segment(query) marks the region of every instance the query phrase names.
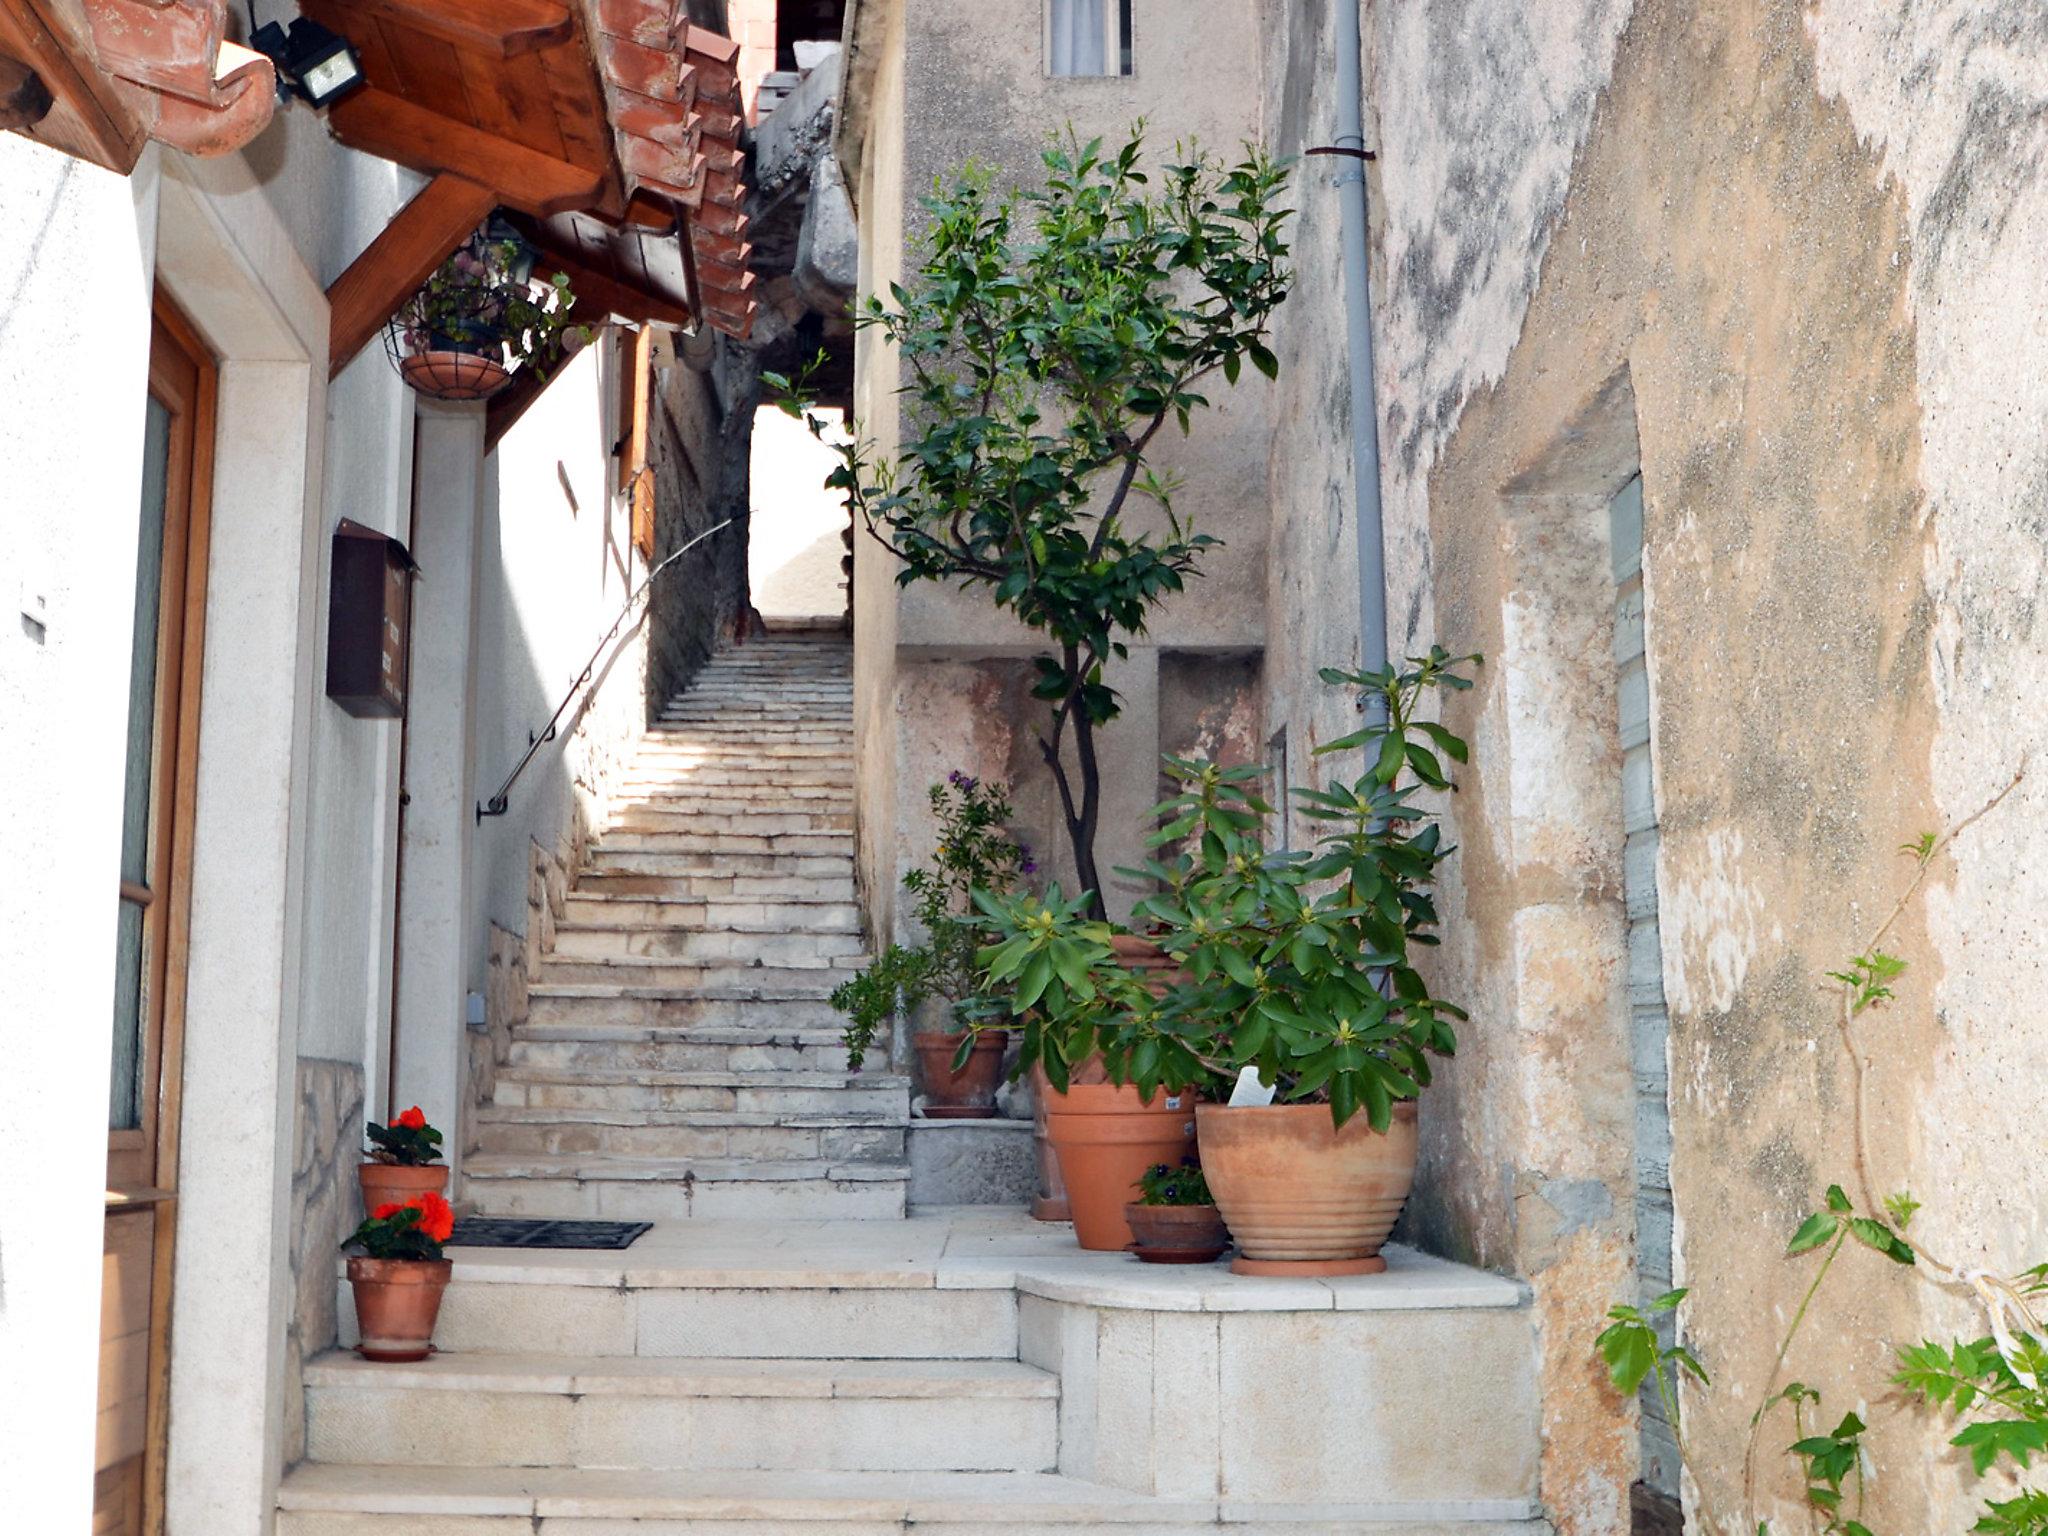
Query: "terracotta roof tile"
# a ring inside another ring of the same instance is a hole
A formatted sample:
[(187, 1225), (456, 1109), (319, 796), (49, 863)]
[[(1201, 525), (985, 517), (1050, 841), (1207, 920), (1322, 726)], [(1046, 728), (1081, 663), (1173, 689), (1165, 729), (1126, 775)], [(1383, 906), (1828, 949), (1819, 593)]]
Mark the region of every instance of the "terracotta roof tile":
[(738, 338), (750, 333), (754, 310), (745, 217), (737, 211), (746, 197), (738, 83), (734, 70), (739, 44), (688, 22), (680, 0), (591, 0), (599, 55), (606, 79), (621, 167), (631, 191), (645, 189), (695, 211), (687, 220), (707, 322)]
[(95, 57), (150, 136), (186, 152), (203, 156), (229, 153), (250, 142), (269, 122), (275, 110), (275, 75), (268, 58), (226, 40), (225, 0), (82, 0)]

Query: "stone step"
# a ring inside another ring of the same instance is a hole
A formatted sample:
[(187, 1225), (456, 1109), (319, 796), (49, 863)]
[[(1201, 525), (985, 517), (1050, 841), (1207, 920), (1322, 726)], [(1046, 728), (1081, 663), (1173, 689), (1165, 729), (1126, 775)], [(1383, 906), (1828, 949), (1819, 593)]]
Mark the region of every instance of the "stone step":
[(751, 808), (746, 807), (717, 811), (695, 806), (648, 805), (643, 803), (621, 808), (612, 815), (602, 836), (609, 837), (620, 832), (685, 833), (727, 833), (755, 837), (794, 832), (853, 832), (854, 820), (852, 811)]
[(693, 873), (636, 872), (629, 868), (611, 869), (592, 867), (579, 876), (572, 896), (613, 898), (642, 897), (667, 900), (731, 901), (736, 902), (794, 900), (853, 903), (857, 898), (850, 868), (843, 868), (835, 875), (700, 871)]
[(600, 985), (634, 989), (690, 989), (712, 994), (723, 992), (736, 996), (750, 985), (792, 998), (825, 998), (864, 962), (863, 956), (818, 957), (815, 966), (790, 962), (771, 967), (724, 963), (697, 964), (646, 957), (614, 956), (599, 958), (543, 958), (536, 980), (543, 984)]
[(688, 767), (665, 766), (658, 769), (631, 763), (620, 774), (613, 790), (624, 797), (636, 799), (663, 792), (674, 792), (686, 787), (724, 791), (742, 788), (768, 793), (845, 792), (854, 780), (850, 760), (821, 765), (781, 763), (770, 772), (760, 764), (722, 758), (716, 762), (704, 761)]
[(706, 964), (726, 962), (747, 965), (806, 967), (861, 955), (867, 946), (862, 936), (848, 925), (836, 931), (774, 929), (692, 928), (651, 925), (598, 925), (571, 921), (558, 924), (552, 955), (564, 959), (632, 957)]
[(755, 1031), (832, 1030), (843, 1027), (843, 1018), (820, 998), (771, 996), (721, 997), (662, 991), (646, 996), (647, 989), (634, 989), (632, 995), (600, 986), (557, 986), (542, 984), (530, 987), (527, 1027), (559, 1027), (624, 1031), (683, 1030), (702, 1028), (746, 1029)]
[(807, 1070), (751, 1072), (711, 1072), (629, 1071), (603, 1068), (555, 1069), (505, 1067), (497, 1073), (492, 1103), (503, 1108), (625, 1111), (629, 1110), (716, 1111), (795, 1118), (820, 1115), (908, 1117), (911, 1086), (906, 1076), (878, 1073), (849, 1073), (819, 1064)]
[(596, 846), (589, 852), (587, 870), (578, 880), (579, 887), (593, 875), (661, 876), (669, 878), (752, 876), (774, 877), (799, 883), (791, 888), (809, 891), (802, 881), (851, 881), (853, 861), (851, 854), (793, 853), (710, 853), (636, 849)]
[(478, 1111), (478, 1142), (480, 1151), (562, 1156), (593, 1154), (606, 1155), (904, 1162), (908, 1123), (853, 1115), (786, 1116), (714, 1111), (516, 1109), (487, 1104)]
[(725, 1029), (666, 1031), (661, 1038), (634, 1038), (631, 1032), (607, 1033), (590, 1030), (526, 1026), (514, 1032), (506, 1065), (556, 1070), (595, 1069), (746, 1073), (768, 1071), (834, 1070), (845, 1062), (839, 1030), (768, 1032)]
[(794, 785), (786, 783), (697, 784), (684, 779), (637, 797), (620, 797), (614, 804), (620, 807), (639, 805), (668, 808), (680, 803), (711, 810), (802, 809), (836, 810), (852, 806), (854, 797), (850, 780), (826, 784)]
[(794, 706), (786, 713), (709, 709), (694, 713), (671, 713), (649, 728), (649, 737), (662, 744), (699, 738), (719, 741), (735, 738), (783, 743), (851, 745), (854, 729), (850, 718), (815, 714)]
[(651, 1220), (732, 1219), (761, 1220), (894, 1220), (904, 1216), (908, 1166), (857, 1161), (603, 1157), (595, 1155), (552, 1157), (540, 1154), (477, 1153), (463, 1160), (463, 1187), (482, 1213), (495, 1216)]
[(308, 1457), (325, 1464), (843, 1471), (1046, 1471), (1057, 1461), (1057, 1380), (1050, 1374), (1013, 1361), (901, 1361), (651, 1358), (532, 1354), (442, 1355), (414, 1365), (379, 1365), (334, 1351), (305, 1366)]
[(649, 831), (623, 830), (603, 832), (591, 845), (594, 856), (636, 852), (720, 856), (728, 854), (782, 855), (792, 857), (841, 857), (850, 859), (855, 849), (852, 831), (793, 831), (755, 834), (709, 830)]
[(595, 927), (648, 926), (730, 929), (734, 931), (839, 933), (861, 931), (859, 906), (850, 901), (826, 900), (805, 901), (792, 897), (769, 900), (739, 900), (725, 897), (697, 898), (682, 896), (615, 894), (578, 888), (570, 892), (560, 923)]

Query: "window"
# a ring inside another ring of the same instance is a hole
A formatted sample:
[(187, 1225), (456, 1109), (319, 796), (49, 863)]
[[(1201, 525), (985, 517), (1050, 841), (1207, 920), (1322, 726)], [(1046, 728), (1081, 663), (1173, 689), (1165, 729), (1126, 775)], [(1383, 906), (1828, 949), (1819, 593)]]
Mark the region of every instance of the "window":
[(1096, 77), (1132, 74), (1132, 0), (1046, 0), (1046, 74), (1057, 77)]

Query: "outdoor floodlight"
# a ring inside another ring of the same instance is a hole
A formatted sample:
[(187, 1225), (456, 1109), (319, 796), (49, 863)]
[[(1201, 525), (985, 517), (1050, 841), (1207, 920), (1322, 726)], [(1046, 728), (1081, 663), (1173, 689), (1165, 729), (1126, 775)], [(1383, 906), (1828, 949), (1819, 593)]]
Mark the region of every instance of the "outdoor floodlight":
[(317, 109), (325, 108), (366, 83), (359, 57), (349, 42), (312, 19), (294, 18), (288, 33), (278, 22), (270, 22), (257, 29), (251, 39), (251, 46), (271, 59), (276, 67), (281, 100), (292, 90)]

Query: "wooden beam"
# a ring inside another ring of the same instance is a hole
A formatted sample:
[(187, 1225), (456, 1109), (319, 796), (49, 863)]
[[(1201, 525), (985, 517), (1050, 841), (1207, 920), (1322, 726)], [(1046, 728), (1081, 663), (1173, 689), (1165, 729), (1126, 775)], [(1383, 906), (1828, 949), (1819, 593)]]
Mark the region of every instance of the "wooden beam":
[(573, 41), (576, 23), (568, 8), (551, 0), (356, 0), (359, 8), (380, 14), (399, 25), (462, 48), (500, 59), (508, 59)]
[(83, 42), (75, 39), (62, 23), (44, 16), (49, 0), (0, 0), (0, 52), (36, 74), (54, 101), (53, 109), (32, 127), (22, 129), (36, 141), (125, 175), (132, 170), (147, 142), (147, 133)]
[(478, 184), (444, 172), (422, 189), (330, 286), (330, 377), (347, 364), (401, 305), (497, 205), (497, 194)]
[(427, 109), (392, 93), (372, 87), (359, 90), (330, 108), (328, 118), (336, 137), (349, 146), (427, 172), (452, 174), (494, 190), (497, 201), (540, 217), (594, 206), (602, 194), (605, 173), (566, 162)]
[(687, 328), (693, 321), (686, 307), (594, 269), (578, 258), (564, 257), (555, 250), (543, 247), (535, 269), (538, 276), (560, 270), (568, 276), (577, 304), (571, 315), (586, 321), (593, 315), (616, 316), (637, 322), (652, 322)]

